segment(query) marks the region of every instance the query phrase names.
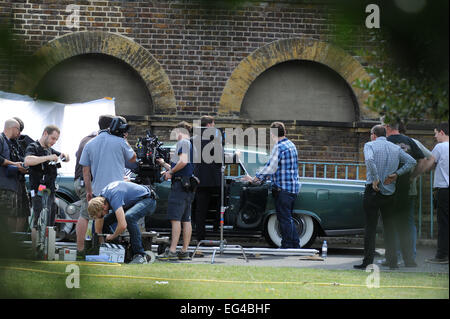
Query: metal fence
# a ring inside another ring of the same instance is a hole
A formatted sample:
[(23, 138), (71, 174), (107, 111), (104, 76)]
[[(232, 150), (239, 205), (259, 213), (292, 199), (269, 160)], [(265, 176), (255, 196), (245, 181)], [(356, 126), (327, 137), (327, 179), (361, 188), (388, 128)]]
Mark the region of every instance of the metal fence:
[[(299, 161), (299, 173), (301, 177), (323, 178), (353, 180), (366, 180), (366, 167), (364, 163), (349, 163), (301, 161)], [(433, 170), (430, 173), (419, 176), (417, 180), (418, 187), (417, 202), (415, 202), (417, 215), (416, 221), (418, 233), (418, 238), (434, 238), (435, 221), (434, 220), (433, 193)]]

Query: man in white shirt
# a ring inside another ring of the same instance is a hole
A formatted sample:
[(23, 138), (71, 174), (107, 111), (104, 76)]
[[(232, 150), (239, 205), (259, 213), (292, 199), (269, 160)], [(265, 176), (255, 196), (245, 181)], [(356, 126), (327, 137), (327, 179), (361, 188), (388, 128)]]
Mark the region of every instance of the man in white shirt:
[(433, 186), (437, 199), (437, 216), (438, 232), (437, 251), (435, 257), (430, 259), (427, 259), (426, 262), (433, 263), (448, 264), (449, 227), (448, 221), (449, 215), (449, 126), (448, 122), (438, 124), (438, 127), (434, 129), (436, 139), (438, 143), (431, 152), (435, 160), (428, 169), (435, 169)]

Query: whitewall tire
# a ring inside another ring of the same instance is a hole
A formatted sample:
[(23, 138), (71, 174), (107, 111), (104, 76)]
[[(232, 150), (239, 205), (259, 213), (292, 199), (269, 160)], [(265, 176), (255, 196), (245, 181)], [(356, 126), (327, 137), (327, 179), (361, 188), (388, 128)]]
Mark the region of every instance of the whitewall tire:
[[(317, 235), (317, 231), (316, 226), (312, 217), (304, 214), (300, 214), (294, 213), (293, 215), (297, 230), (299, 235), (300, 241), (300, 247), (307, 248), (311, 246), (315, 239)], [(265, 233), (266, 241), (272, 246), (281, 247), (281, 234), (279, 228), (279, 224), (277, 219), (276, 214), (272, 214), (268, 219), (266, 223)]]

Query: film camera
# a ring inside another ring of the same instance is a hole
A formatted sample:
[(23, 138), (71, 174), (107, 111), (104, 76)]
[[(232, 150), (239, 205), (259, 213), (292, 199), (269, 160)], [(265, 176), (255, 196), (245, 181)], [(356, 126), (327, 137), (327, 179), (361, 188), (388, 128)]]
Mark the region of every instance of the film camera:
[(127, 123), (126, 123), (119, 117), (114, 117), (108, 129), (110, 134), (123, 138), (128, 131), (130, 127)]
[(148, 129), (145, 137), (138, 137), (136, 145), (136, 151), (138, 167), (136, 171), (137, 176), (136, 181), (137, 183), (147, 185), (157, 182), (161, 182), (160, 166), (155, 160), (161, 158), (166, 162), (169, 162), (170, 158), (170, 150), (162, 148), (163, 143), (159, 141), (157, 136), (152, 134)]

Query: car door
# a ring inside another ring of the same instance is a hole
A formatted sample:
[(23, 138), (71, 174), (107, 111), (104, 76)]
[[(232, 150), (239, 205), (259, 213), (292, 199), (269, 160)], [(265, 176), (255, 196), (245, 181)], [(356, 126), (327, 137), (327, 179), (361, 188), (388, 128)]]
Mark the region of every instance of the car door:
[(226, 175), (229, 181), (229, 195), (230, 201), (228, 213), (228, 221), (226, 217), (224, 222), (232, 224), (236, 231), (243, 230), (262, 230), (268, 196), (268, 184), (255, 185), (245, 182), (240, 179), (246, 174), (254, 174), (253, 166), (257, 165), (257, 157), (247, 152), (242, 152), (239, 164), (230, 164), (227, 166)]

